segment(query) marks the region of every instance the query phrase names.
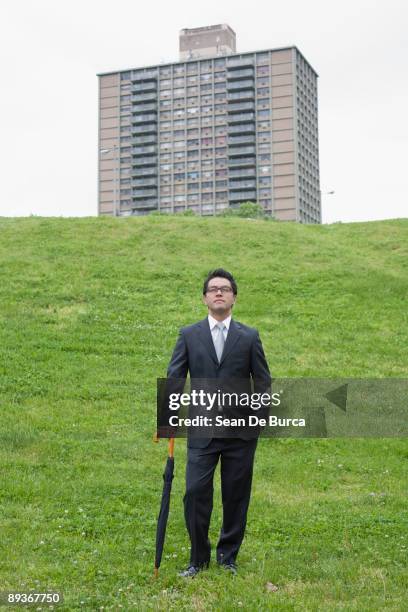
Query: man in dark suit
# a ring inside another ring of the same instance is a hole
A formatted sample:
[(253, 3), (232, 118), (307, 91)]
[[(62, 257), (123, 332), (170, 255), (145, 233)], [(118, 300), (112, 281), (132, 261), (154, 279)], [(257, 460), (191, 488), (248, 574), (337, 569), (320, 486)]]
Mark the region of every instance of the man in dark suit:
[[(221, 458), (221, 481), (223, 512), (223, 522), (217, 548), (217, 563), (236, 574), (236, 558), (244, 535), (251, 490), (254, 456), (258, 439), (224, 438), (202, 438), (189, 436), (186, 475), (186, 492), (184, 498), (185, 519), (191, 542), (190, 566), (179, 576), (193, 577), (210, 562), (211, 548), (208, 533), (213, 503), (213, 477), (219, 458)], [(208, 306), (208, 316), (202, 321), (181, 329), (167, 372), (167, 378), (185, 379), (189, 371), (190, 379), (256, 379), (264, 389), (270, 388), (271, 378), (258, 331), (230, 318), (237, 294), (237, 286), (232, 274), (222, 269), (217, 269), (207, 275), (203, 288), (203, 302)]]

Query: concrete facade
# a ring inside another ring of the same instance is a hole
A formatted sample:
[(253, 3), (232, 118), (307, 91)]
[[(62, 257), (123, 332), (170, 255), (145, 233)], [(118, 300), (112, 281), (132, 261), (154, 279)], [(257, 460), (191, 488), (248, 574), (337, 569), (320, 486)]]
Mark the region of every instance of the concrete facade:
[[(266, 211), (277, 219), (311, 223), (321, 223), (319, 175), (317, 108), (317, 74), (295, 46), (240, 54), (229, 53), (99, 75), (99, 99), (98, 214), (103, 215), (144, 215), (156, 210), (173, 214), (189, 209), (201, 215), (213, 215), (229, 207), (237, 207), (244, 201), (258, 202)], [(193, 37), (198, 36), (204, 53), (211, 48), (211, 41), (217, 41), (218, 33), (200, 27)], [(188, 44), (180, 43), (180, 53), (188, 52)], [(232, 36), (233, 30), (225, 30), (227, 36)]]

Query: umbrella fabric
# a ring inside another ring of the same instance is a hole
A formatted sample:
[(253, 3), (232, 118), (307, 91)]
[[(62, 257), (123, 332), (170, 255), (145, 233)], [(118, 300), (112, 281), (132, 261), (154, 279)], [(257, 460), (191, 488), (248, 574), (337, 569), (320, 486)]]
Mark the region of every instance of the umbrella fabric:
[[(167, 523), (169, 512), (172, 482), (174, 475), (174, 458), (172, 455), (172, 445), (170, 445), (170, 455), (167, 460), (165, 470), (163, 476), (164, 481), (161, 504), (157, 525), (156, 538), (155, 574), (156, 574), (161, 562), (164, 544)], [(170, 442), (174, 443), (174, 439)]]

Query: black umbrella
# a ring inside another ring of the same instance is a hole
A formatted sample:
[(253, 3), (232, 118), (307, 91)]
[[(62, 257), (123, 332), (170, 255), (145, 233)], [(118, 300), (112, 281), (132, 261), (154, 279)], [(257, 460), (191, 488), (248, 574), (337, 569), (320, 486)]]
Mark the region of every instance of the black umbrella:
[(155, 574), (156, 578), (158, 576), (158, 572), (161, 562), (164, 544), (167, 523), (169, 511), (172, 482), (174, 475), (174, 438), (169, 439), (169, 455), (167, 459), (165, 470), (163, 474), (163, 482), (164, 480), (161, 504), (157, 525), (156, 538)]

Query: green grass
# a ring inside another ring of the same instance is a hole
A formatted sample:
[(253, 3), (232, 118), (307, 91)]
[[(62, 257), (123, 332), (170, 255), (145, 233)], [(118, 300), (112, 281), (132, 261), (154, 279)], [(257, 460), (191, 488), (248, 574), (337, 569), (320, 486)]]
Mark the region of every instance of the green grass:
[[(154, 218), (0, 219), (0, 375), (1, 409), (0, 443), (1, 485), (0, 589), (56, 588), (66, 596), (62, 609), (187, 610), (405, 610), (407, 587), (407, 492), (408, 442), (403, 439), (261, 440), (258, 446), (247, 533), (238, 559), (241, 573), (234, 579), (213, 567), (189, 583), (175, 577), (188, 560), (188, 538), (184, 526), (182, 505), (185, 459), (185, 440), (176, 440), (176, 469), (165, 553), (158, 581), (152, 578), (155, 532), (167, 443), (153, 444), (156, 378), (164, 376), (179, 327), (205, 317), (200, 290), (207, 270), (221, 265), (235, 272), (239, 288), (235, 318), (258, 328), (274, 376), (408, 377), (407, 283), (408, 279), (408, 220), (314, 226), (240, 219)], [(213, 545), (222, 520), (218, 473), (211, 531)], [(266, 590), (268, 581), (279, 586), (277, 593)]]

